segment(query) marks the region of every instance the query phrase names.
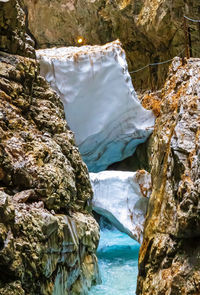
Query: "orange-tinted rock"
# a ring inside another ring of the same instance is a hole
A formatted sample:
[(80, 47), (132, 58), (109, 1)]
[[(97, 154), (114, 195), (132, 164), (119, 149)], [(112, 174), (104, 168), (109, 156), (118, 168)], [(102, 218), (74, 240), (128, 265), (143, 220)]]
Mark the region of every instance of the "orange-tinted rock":
[(175, 59), (172, 64), (168, 78), (162, 91), (161, 115), (157, 119), (154, 132), (152, 138), (152, 151), (151, 168), (153, 189), (150, 199), (145, 227), (144, 238), (139, 257), (139, 270), (137, 291), (137, 295), (180, 294), (200, 294), (200, 248), (199, 244), (200, 240), (200, 217), (199, 210), (200, 202), (199, 198), (200, 194), (200, 187), (199, 183), (200, 175), (200, 160), (199, 156), (200, 144), (200, 81), (200, 59), (189, 59), (186, 64), (182, 66), (180, 59)]

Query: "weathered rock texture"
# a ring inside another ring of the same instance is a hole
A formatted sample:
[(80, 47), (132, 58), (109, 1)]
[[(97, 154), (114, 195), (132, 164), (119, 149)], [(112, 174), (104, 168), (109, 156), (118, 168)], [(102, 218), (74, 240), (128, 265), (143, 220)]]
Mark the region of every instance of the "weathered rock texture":
[[(193, 0), (177, 0), (173, 1), (169, 0), (142, 0), (138, 1), (132, 0), (115, 0), (111, 1), (97, 0), (50, 0), (25, 0), (28, 10), (30, 30), (35, 37), (38, 43), (38, 48), (42, 48), (56, 46), (77, 45), (78, 36), (84, 36), (84, 44), (103, 44), (119, 38), (122, 43), (128, 57), (130, 70), (141, 68), (147, 64), (166, 60), (178, 54), (179, 52), (184, 50), (185, 42), (185, 35), (183, 29), (183, 15), (185, 14), (195, 19), (199, 19), (200, 6), (199, 1)], [(134, 87), (145, 89), (149, 87), (158, 87), (165, 81), (168, 69), (169, 63), (168, 64), (147, 68), (132, 75)], [(194, 50), (199, 50), (199, 30), (197, 24), (190, 22), (191, 28), (193, 46)], [(194, 56), (198, 56), (195, 51), (193, 51)]]
[[(45, 294), (63, 295), (70, 294), (87, 294), (87, 290), (98, 278), (97, 260), (95, 254), (99, 236), (98, 225), (90, 214), (90, 203), (92, 192), (86, 165), (82, 161), (78, 150), (75, 146), (72, 132), (68, 128), (65, 118), (63, 106), (57, 94), (51, 90), (47, 82), (40, 76), (36, 61), (30, 58), (13, 54), (18, 53), (27, 55), (27, 48), (26, 39), (20, 31), (21, 27), (16, 20), (25, 18), (20, 6), (21, 2), (13, 0), (6, 3), (1, 3), (3, 15), (3, 27), (7, 27), (7, 38), (1, 49), (7, 52), (0, 52), (0, 291), (0, 295)], [(6, 39), (1, 30), (0, 40)], [(12, 37), (16, 37), (16, 48)]]
[(157, 120), (153, 136), (152, 149), (152, 176), (153, 190), (150, 199), (145, 227), (144, 238), (139, 257), (139, 270), (137, 291), (137, 295), (156, 295), (161, 294), (172, 295), (200, 294), (200, 176), (200, 59), (189, 59), (185, 65), (181, 66), (181, 60), (176, 58), (173, 62), (168, 79), (162, 91), (163, 101), (161, 107), (161, 115)]
[(34, 46), (35, 44), (31, 37), (27, 33), (27, 22), (25, 16), (25, 11), (24, 2), (21, 0), (11, 0), (5, 1), (1, 0), (0, 3), (0, 50), (15, 54), (17, 54), (29, 57), (35, 57)]

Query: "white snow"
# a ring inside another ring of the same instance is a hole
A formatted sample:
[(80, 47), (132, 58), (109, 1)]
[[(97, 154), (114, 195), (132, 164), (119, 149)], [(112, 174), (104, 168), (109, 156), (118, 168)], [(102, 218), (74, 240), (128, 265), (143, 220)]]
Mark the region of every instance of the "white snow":
[(89, 171), (96, 172), (104, 170), (111, 164), (128, 157), (134, 153), (136, 146), (140, 143), (145, 141), (152, 131), (154, 123), (154, 117), (151, 111), (145, 110), (141, 105), (134, 90), (128, 70), (125, 54), (119, 41), (115, 41), (102, 46), (93, 46), (71, 47), (55, 48), (40, 50), (37, 51), (37, 57), (40, 63), (41, 75), (44, 76), (51, 85), (60, 95), (64, 104), (67, 121), (71, 129), (75, 134), (76, 143), (79, 147), (81, 154), (89, 169)]
[(112, 171), (104, 171), (97, 173), (90, 173), (90, 178), (94, 192), (93, 203), (93, 210), (106, 217), (121, 231), (126, 233), (137, 241), (141, 243), (142, 239), (144, 221), (148, 204), (148, 198), (151, 192), (151, 175), (147, 172), (143, 170), (140, 170), (136, 172)]

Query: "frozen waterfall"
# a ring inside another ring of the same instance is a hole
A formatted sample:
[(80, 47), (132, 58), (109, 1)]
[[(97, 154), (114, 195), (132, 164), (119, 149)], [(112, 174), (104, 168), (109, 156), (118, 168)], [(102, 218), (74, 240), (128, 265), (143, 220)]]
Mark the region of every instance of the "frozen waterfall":
[(140, 243), (142, 240), (143, 228), (148, 202), (148, 198), (151, 192), (151, 177), (149, 173), (143, 170), (135, 172), (109, 171), (105, 171), (97, 173), (90, 173), (90, 177), (94, 193), (93, 202), (93, 209), (99, 214), (104, 216), (118, 229), (122, 232), (126, 233)]
[(153, 130), (154, 121), (154, 117), (151, 111), (145, 110), (141, 105), (134, 90), (128, 70), (125, 54), (119, 41), (115, 41), (102, 46), (93, 46), (71, 47), (55, 48), (40, 50), (37, 51), (37, 57), (40, 63), (41, 75), (44, 76), (51, 85), (59, 94), (63, 100), (67, 121), (71, 129), (75, 134), (75, 138), (83, 158), (91, 172), (96, 172), (104, 170), (111, 164), (124, 159), (133, 154), (138, 144), (144, 142)]

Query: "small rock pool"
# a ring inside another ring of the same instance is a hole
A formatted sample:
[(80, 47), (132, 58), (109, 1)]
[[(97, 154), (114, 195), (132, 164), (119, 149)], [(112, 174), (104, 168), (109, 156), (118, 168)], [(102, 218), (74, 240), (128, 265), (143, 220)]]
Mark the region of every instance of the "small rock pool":
[(95, 286), (90, 290), (89, 295), (134, 295), (135, 293), (137, 280), (138, 266), (139, 244), (128, 236), (127, 235), (116, 230), (111, 230), (105, 229), (100, 232), (100, 241), (97, 253), (102, 284)]

